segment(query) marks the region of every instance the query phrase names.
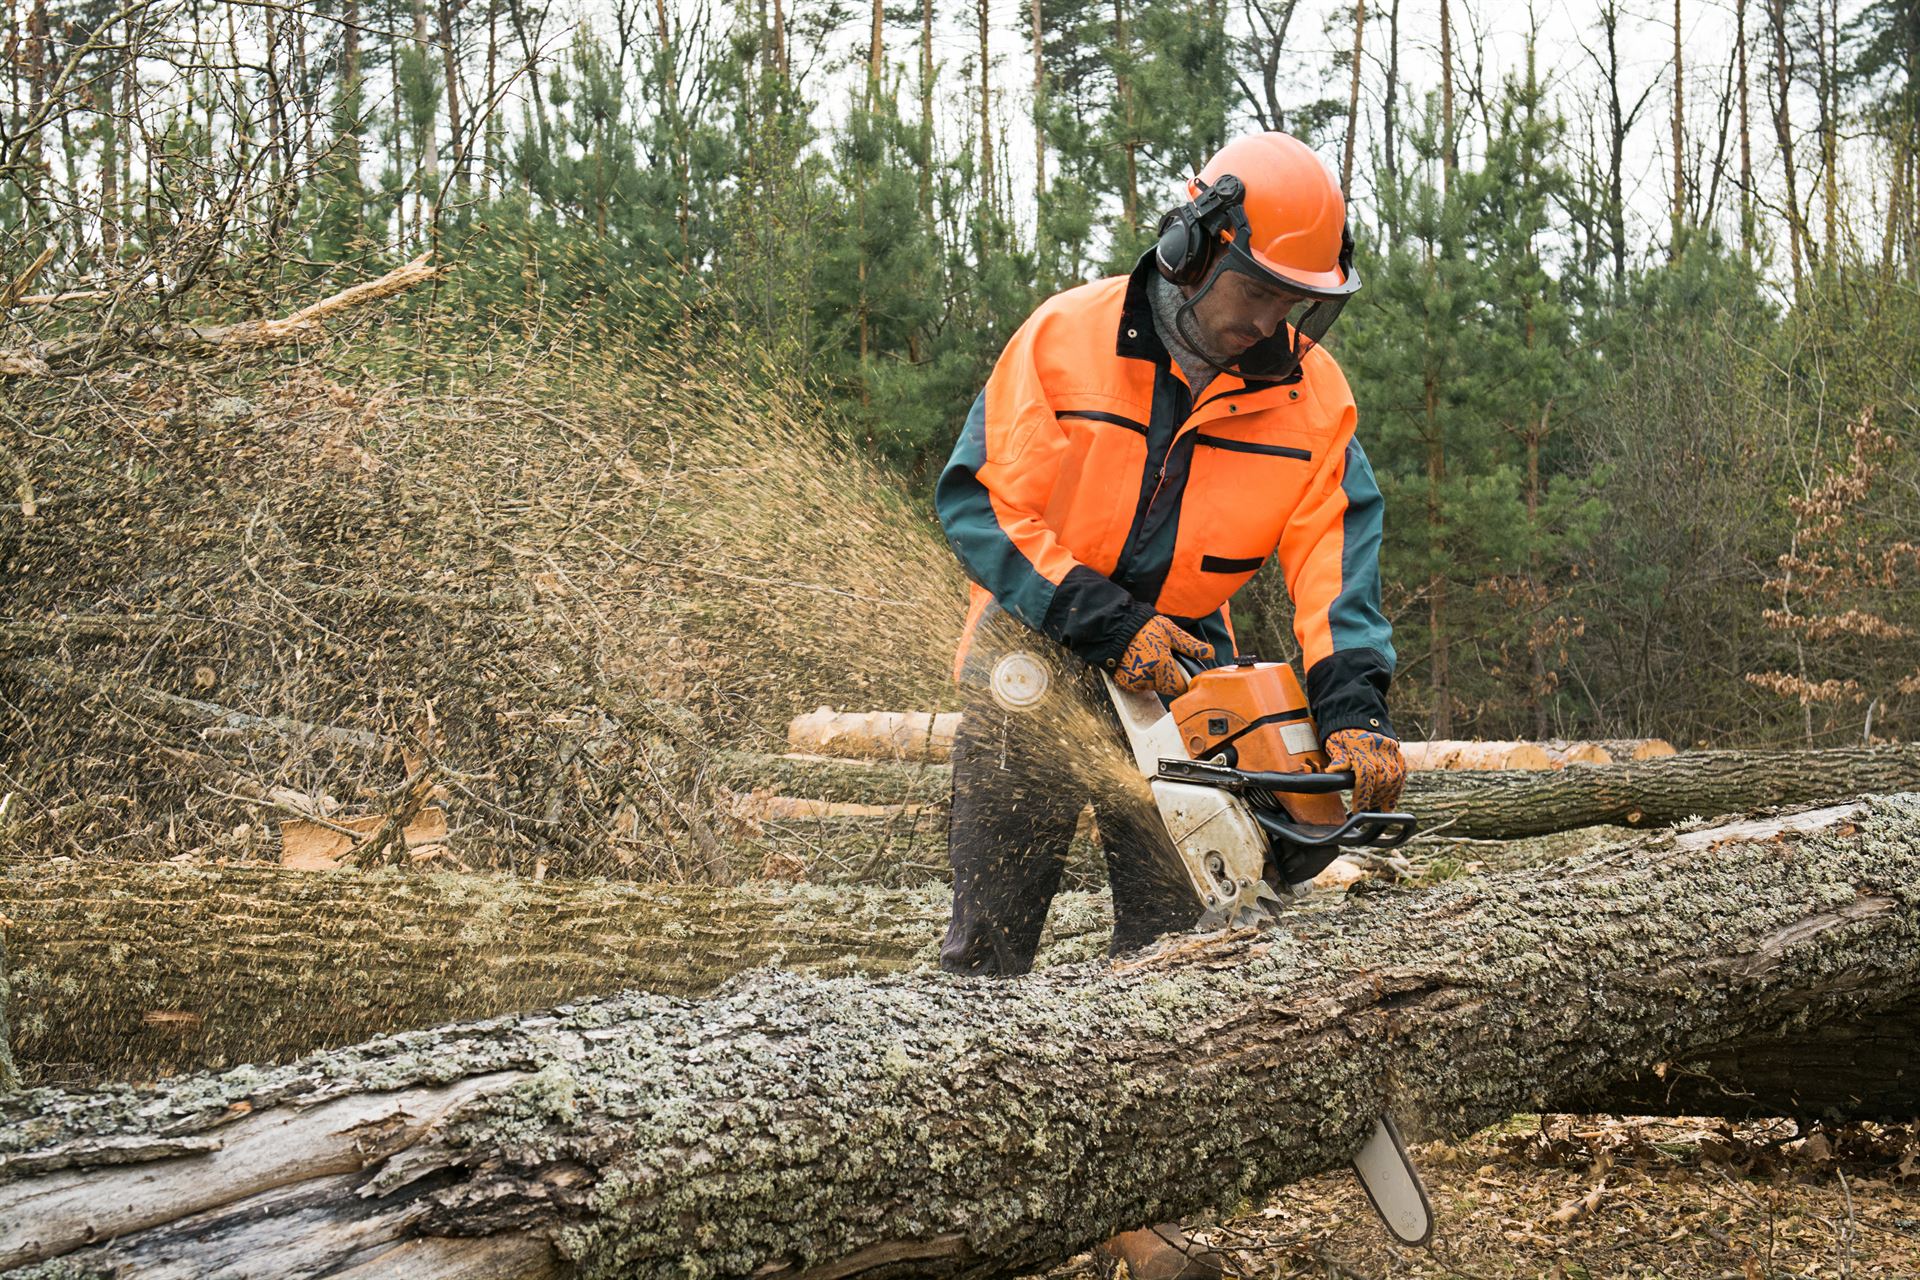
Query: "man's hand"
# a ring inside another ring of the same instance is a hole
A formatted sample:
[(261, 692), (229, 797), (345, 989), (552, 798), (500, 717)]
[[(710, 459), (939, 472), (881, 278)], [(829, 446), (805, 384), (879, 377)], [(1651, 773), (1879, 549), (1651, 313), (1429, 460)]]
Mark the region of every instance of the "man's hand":
[(1353, 812), (1390, 812), (1399, 801), (1407, 771), (1398, 740), (1383, 734), (1355, 728), (1337, 730), (1326, 739), (1325, 746), (1329, 773), (1351, 768), (1355, 777), (1353, 789)]
[(1155, 692), (1170, 699), (1187, 690), (1187, 677), (1175, 659), (1175, 653), (1203, 662), (1214, 659), (1215, 648), (1184, 631), (1164, 616), (1155, 615), (1136, 633), (1119, 659), (1112, 678), (1120, 687), (1137, 692)]

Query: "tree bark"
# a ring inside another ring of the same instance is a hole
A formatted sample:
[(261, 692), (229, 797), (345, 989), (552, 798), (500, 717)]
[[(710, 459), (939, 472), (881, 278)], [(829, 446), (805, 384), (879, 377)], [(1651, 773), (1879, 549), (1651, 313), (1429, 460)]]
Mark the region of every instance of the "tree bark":
[(1443, 190), (1450, 191), (1452, 175), (1458, 163), (1457, 144), (1454, 115), (1453, 68), (1450, 11), (1448, 0), (1440, 0), (1440, 52), (1442, 91), (1442, 128)]
[(1790, 264), (1796, 301), (1803, 295), (1803, 258), (1810, 261), (1813, 256), (1811, 246), (1805, 243), (1805, 229), (1798, 201), (1790, 106), (1792, 71), (1787, 34), (1787, 0), (1768, 0), (1768, 15), (1773, 37), (1774, 67), (1774, 120), (1776, 139), (1781, 151), (1785, 179), (1786, 213), (1789, 235)]
[(916, 975), (877, 981), (769, 974), (699, 1004), (641, 993), (374, 1042), (287, 1066), (94, 1094), (26, 1093), (0, 1103), (0, 1267), (59, 1262), (63, 1272), (301, 1276), (362, 1273), (536, 1275), (989, 1276), (1048, 1264), (1124, 1228), (1190, 1215), (1343, 1164), (1386, 1110), (1423, 1136), (1454, 1135), (1710, 1047), (1904, 1004), (1920, 993), (1920, 796), (1905, 795), (1706, 839), (1712, 856), (1673, 858), (1674, 836), (1638, 841), (1556, 877), (1518, 873), (1363, 899), (1268, 934), (1224, 936), (1132, 963), (1071, 965), (1001, 983)]
[(1740, 170), (1740, 240), (1743, 262), (1751, 262), (1753, 233), (1753, 214), (1750, 121), (1750, 84), (1747, 66), (1747, 37), (1745, 27), (1745, 14), (1748, 0), (1735, 0), (1736, 28), (1736, 73), (1739, 81), (1738, 92)]
[[(27, 1029), (19, 1050), (30, 1084), (142, 1078), (273, 1062), (387, 1033), (544, 1006), (565, 998), (629, 988), (676, 996), (706, 995), (746, 970), (772, 965), (792, 972), (880, 974), (931, 967), (949, 904), (941, 888), (895, 890), (764, 885), (733, 889), (558, 882), (462, 875), (321, 875), (248, 867), (68, 864), (21, 867), (0, 880), (0, 915), (9, 920), (14, 1001), (0, 972), (0, 1093), (7, 1090), (7, 1014)], [(1561, 1110), (1714, 1115), (1810, 1114), (1863, 1119), (1920, 1114), (1920, 1082), (1909, 1047), (1920, 1025), (1918, 1005), (1879, 1017), (1737, 1042), (1656, 1075), (1651, 1072), (1554, 1105)], [(1105, 895), (1067, 892), (1054, 899), (1041, 967), (1096, 957), (1105, 947), (1111, 912)], [(1591, 856), (1601, 839), (1527, 856), (1524, 844), (1468, 852), (1499, 871)], [(103, 945), (115, 958), (110, 969), (97, 963)]]
[(979, 103), (980, 132), (979, 148), (980, 170), (979, 200), (983, 227), (994, 210), (994, 159), (991, 114), (992, 96), (991, 92), (990, 13), (989, 0), (976, 0), (976, 8), (980, 66)]

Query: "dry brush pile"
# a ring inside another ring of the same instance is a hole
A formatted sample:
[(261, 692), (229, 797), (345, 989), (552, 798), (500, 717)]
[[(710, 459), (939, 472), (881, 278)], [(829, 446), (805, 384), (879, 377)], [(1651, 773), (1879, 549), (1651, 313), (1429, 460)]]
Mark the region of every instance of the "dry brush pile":
[[(0, 570), (10, 586), (0, 633), (0, 838), (21, 854), (124, 858), (273, 858), (282, 819), (351, 828), (357, 860), (386, 863), (424, 856), (457, 866), (721, 882), (803, 866), (735, 822), (709, 767), (719, 749), (770, 744), (791, 713), (821, 701), (934, 705), (963, 602), (960, 579), (936, 532), (890, 482), (833, 442), (824, 414), (776, 376), (705, 344), (696, 359), (585, 356), (561, 341), (498, 343), (466, 358), (429, 361), (430, 375), (391, 373), (438, 340), (431, 326), (384, 321), (349, 341), (305, 351), (227, 354), (218, 360), (117, 360), (73, 375), (0, 379), (0, 440), (19, 501), (0, 507)], [(444, 810), (449, 836), (411, 854), (404, 833), (429, 809)]]

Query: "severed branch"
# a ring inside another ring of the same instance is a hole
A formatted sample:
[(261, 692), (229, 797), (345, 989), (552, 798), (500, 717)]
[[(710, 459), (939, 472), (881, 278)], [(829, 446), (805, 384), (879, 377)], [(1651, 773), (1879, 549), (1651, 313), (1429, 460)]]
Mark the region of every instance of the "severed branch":
[[(324, 336), (324, 323), (345, 311), (396, 295), (435, 277), (439, 269), (430, 265), (431, 254), (424, 254), (378, 278), (357, 284), (281, 318), (212, 325), (182, 325), (135, 334), (115, 341), (124, 346), (182, 352), (226, 352), (266, 348)], [(49, 376), (60, 363), (92, 349), (107, 339), (103, 333), (86, 333), (65, 338), (55, 344), (38, 343), (0, 351), (0, 377)]]
[[(379, 752), (387, 748), (390, 740), (368, 731), (310, 724), (284, 717), (263, 717), (240, 712), (215, 703), (185, 697), (129, 682), (106, 686), (96, 678), (53, 661), (36, 658), (0, 658), (0, 673), (23, 679), (46, 688), (85, 694), (111, 694), (143, 712), (166, 722), (199, 729), (204, 736), (273, 734), (322, 744), (339, 749)], [(0, 627), (0, 652), (12, 633)]]
[(55, 255), (57, 249), (52, 245), (47, 245), (31, 265), (0, 292), (0, 311), (7, 310), (17, 303), (39, 273)]

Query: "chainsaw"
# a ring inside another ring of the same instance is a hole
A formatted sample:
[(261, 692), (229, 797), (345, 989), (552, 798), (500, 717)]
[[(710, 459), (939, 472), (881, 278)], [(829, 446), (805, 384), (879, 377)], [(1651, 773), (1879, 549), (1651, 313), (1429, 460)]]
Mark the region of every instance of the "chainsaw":
[[(1339, 794), (1355, 784), (1352, 771), (1328, 772), (1303, 689), (1290, 664), (1240, 655), (1227, 666), (1203, 669), (1189, 664), (1187, 690), (1167, 703), (1154, 693), (1127, 690), (1101, 675), (1137, 765), (1147, 780), (1168, 834), (1202, 910), (1200, 930), (1267, 926), (1275, 920), (1282, 894), (1302, 896), (1343, 848), (1391, 849), (1404, 843), (1415, 831), (1416, 819), (1407, 813), (1347, 812)], [(1420, 1177), (1390, 1116), (1383, 1116), (1352, 1162), (1356, 1173), (1389, 1232), (1406, 1245), (1424, 1245), (1433, 1235), (1432, 1209)], [(1046, 672), (1031, 655), (1016, 652), (1003, 659), (993, 672), (994, 696), (1009, 708), (1031, 706), (1045, 690)]]
[(1391, 849), (1414, 834), (1417, 819), (1406, 813), (1347, 813), (1338, 793), (1354, 785), (1351, 771), (1328, 772), (1303, 690), (1290, 664), (1242, 655), (1223, 668), (1190, 668), (1188, 690), (1166, 704), (1155, 693), (1128, 691), (1102, 676), (1139, 769), (1147, 778), (1169, 836), (1203, 910), (1199, 928), (1257, 927), (1273, 921), (1282, 894), (1302, 896), (1344, 847)]

